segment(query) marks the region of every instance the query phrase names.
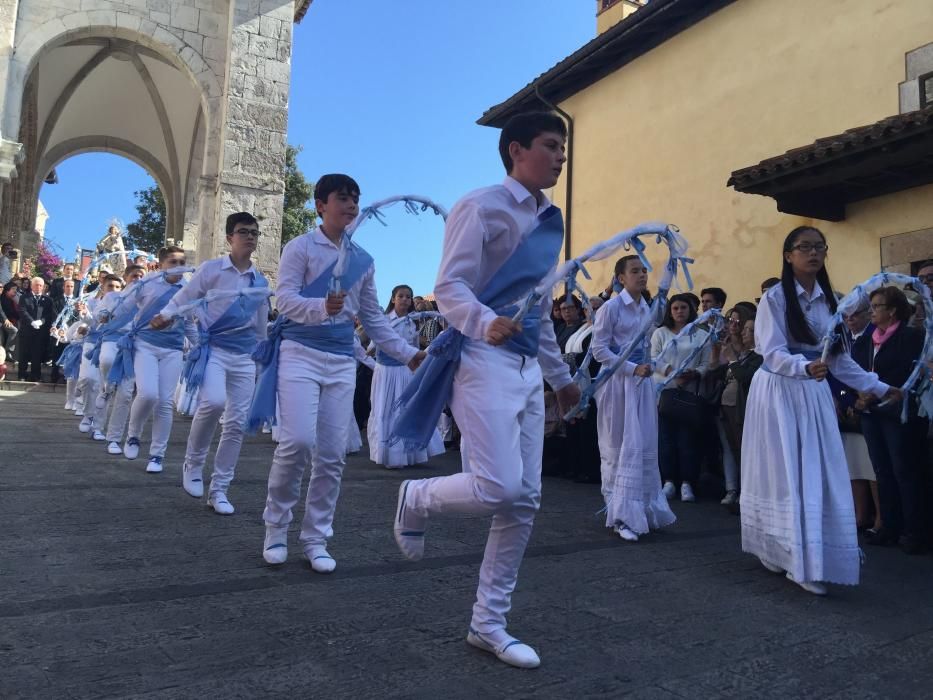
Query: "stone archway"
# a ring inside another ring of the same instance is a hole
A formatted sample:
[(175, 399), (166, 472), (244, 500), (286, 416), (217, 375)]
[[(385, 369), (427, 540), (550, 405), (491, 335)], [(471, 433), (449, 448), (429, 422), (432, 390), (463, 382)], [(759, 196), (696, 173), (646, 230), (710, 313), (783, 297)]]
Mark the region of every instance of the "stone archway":
[(221, 220), (232, 211), (249, 210), (262, 220), (266, 235), (259, 249), (259, 267), (271, 273), (277, 267), (284, 186), (284, 160), (293, 19), (305, 12), (311, 0), (152, 0), (140, 7), (115, 0), (94, 0), (91, 10), (62, 10), (60, 0), (12, 0), (13, 14), (0, 13), (0, 154), (0, 237), (31, 234), (39, 184), (53, 164), (78, 151), (109, 150), (137, 161), (156, 177), (166, 198), (171, 238), (182, 238), (194, 261), (211, 257), (225, 249)]

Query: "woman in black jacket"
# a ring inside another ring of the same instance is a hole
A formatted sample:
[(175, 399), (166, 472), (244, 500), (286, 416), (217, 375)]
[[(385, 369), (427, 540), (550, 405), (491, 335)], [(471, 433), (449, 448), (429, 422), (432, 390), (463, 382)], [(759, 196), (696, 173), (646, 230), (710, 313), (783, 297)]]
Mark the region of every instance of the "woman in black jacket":
[(14, 352), (20, 317), (18, 301), (19, 285), (15, 280), (10, 280), (3, 286), (2, 295), (0, 295), (0, 343), (5, 349), (10, 364), (16, 356)]
[[(919, 417), (917, 402), (913, 396), (908, 396), (908, 418), (906, 424), (901, 422), (901, 404), (879, 406), (865, 396), (860, 396), (857, 407), (867, 409), (860, 421), (877, 479), (881, 510), (882, 528), (866, 538), (870, 544), (891, 545), (901, 541), (901, 548), (909, 554), (921, 553), (925, 548), (923, 537), (926, 522), (925, 483), (927, 420)], [(904, 293), (896, 287), (881, 287), (870, 295), (871, 321), (876, 327), (872, 335), (872, 342), (853, 348), (853, 357), (864, 369), (876, 372), (880, 380), (892, 386), (901, 386), (906, 381), (922, 351), (924, 340), (923, 332), (908, 325), (912, 311)]]

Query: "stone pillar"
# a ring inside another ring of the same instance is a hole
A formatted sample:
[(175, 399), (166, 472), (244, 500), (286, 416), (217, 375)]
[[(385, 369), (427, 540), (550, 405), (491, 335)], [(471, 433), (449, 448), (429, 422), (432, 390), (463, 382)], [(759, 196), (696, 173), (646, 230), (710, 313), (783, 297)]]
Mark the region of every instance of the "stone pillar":
[(257, 254), (257, 264), (265, 272), (274, 273), (279, 259), (284, 191), (284, 174), (293, 12), (293, 2), (286, 0), (269, 9), (270, 3), (258, 3), (253, 0), (233, 0), (223, 112), (223, 135), (221, 168), (218, 180), (215, 224), (213, 232), (213, 256), (222, 253), (226, 244), (223, 227), (226, 216), (235, 211), (251, 211), (259, 220), (263, 234)]
[[(10, 218), (4, 216), (5, 205), (10, 198), (10, 182), (18, 175), (18, 167), (22, 160), (24, 154), (22, 144), (17, 142), (0, 139), (0, 222)], [(0, 232), (0, 238), (4, 241), (8, 240), (11, 234), (10, 225), (5, 225)]]

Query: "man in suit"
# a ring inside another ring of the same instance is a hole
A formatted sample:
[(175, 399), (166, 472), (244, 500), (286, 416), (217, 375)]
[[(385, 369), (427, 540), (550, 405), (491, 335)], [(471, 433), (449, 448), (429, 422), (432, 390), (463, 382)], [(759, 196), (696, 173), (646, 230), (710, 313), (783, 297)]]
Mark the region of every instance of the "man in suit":
[(46, 282), (40, 277), (33, 277), (30, 284), (30, 290), (24, 293), (19, 301), (20, 317), (18, 340), (19, 352), (18, 379), (22, 381), (27, 380), (27, 364), (31, 365), (28, 381), (41, 382), (41, 367), (47, 348), (50, 328), (55, 318), (52, 300), (44, 291)]
[(48, 290), (48, 294), (53, 300), (64, 299), (65, 295), (64, 288), (65, 281), (74, 280), (73, 290), (70, 296), (77, 297), (80, 295), (83, 278), (80, 274), (75, 275), (75, 266), (69, 262), (63, 265), (62, 275), (52, 281)]

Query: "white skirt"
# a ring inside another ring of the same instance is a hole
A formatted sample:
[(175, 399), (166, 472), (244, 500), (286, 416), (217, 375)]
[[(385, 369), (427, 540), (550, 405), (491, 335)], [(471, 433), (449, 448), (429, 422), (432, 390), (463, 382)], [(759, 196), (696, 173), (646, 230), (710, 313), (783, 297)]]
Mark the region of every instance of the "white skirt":
[(346, 453), (349, 454), (360, 452), (362, 449), (362, 439), (360, 430), (356, 420), (355, 416), (351, 415), (350, 423), (347, 434), (347, 442)]
[[(652, 379), (625, 376), (617, 372), (603, 388), (598, 410), (601, 450), (605, 439), (608, 455), (615, 455), (616, 462), (609, 475), (604, 474), (604, 489), (609, 492), (606, 498), (606, 525), (610, 527), (622, 523), (639, 535), (674, 523), (676, 519), (662, 490), (658, 461), (658, 435), (657, 402)], [(601, 434), (607, 424), (621, 433)], [(604, 419), (603, 413), (604, 407), (608, 414)], [(621, 445), (615, 447), (621, 436)]]
[(371, 460), (388, 468), (397, 468), (427, 462), (429, 458), (445, 451), (443, 442), (439, 432), (435, 430), (426, 450), (407, 450), (400, 441), (389, 445), (389, 434), (397, 414), (394, 408), (397, 399), (411, 381), (413, 374), (406, 366), (386, 366), (378, 363), (373, 373), (371, 392), (371, 414), (366, 428)]
[(752, 381), (747, 404), (742, 447), (741, 518), (743, 550), (785, 569), (798, 581), (856, 585), (859, 580), (860, 553), (846, 458), (828, 383), (791, 378), (759, 370)]
[(850, 480), (858, 480), (877, 481), (864, 436), (860, 433), (845, 432), (841, 434)]

